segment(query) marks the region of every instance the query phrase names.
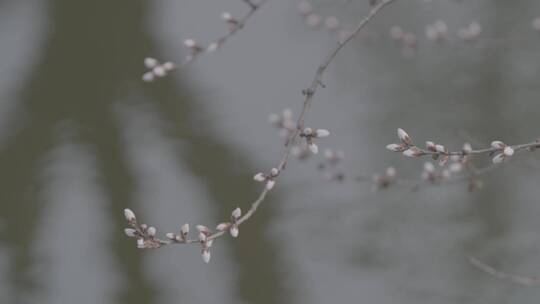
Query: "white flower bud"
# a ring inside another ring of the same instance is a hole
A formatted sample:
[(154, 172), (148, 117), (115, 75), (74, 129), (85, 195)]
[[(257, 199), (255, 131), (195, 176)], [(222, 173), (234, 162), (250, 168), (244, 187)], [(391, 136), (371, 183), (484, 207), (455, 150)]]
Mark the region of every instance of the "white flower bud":
[(232, 218), (236, 219), (240, 218), (242, 213), (241, 214), (241, 209), (237, 207), (238, 208), (236, 208), (232, 211), (231, 216)]
[(145, 243), (144, 239), (140, 238), (138, 239), (137, 240), (137, 248), (141, 249), (144, 248), (145, 248)]
[(265, 177), (264, 173), (260, 172), (260, 173), (255, 174), (253, 178), (255, 181), (262, 182), (266, 180), (266, 175)]
[(146, 231), (148, 227), (148, 225), (146, 224), (141, 224), (140, 227), (143, 231)]
[(207, 235), (205, 233), (201, 232), (198, 235), (198, 237), (199, 241), (204, 242), (206, 242), (207, 238)]
[(172, 62), (166, 62), (161, 66), (167, 71), (171, 71), (175, 68), (175, 64)]
[(135, 221), (136, 219), (136, 217), (133, 211), (129, 209), (125, 208), (127, 209), (124, 209), (124, 213), (125, 217), (128, 222)]
[(304, 129), (303, 132), (304, 135), (309, 136), (313, 134), (313, 129), (308, 127)]
[(157, 59), (149, 57), (148, 57), (144, 59), (144, 64), (146, 68), (151, 69), (152, 69), (158, 65), (159, 63)]
[(387, 149), (394, 152), (400, 152), (404, 150), (404, 149), (403, 145), (394, 143), (393, 144), (389, 144), (386, 146), (386, 150)]
[(166, 237), (171, 240), (175, 240), (176, 239), (176, 235), (173, 233), (168, 233), (167, 232)]
[(317, 129), (315, 132), (315, 137), (322, 138), (322, 137), (326, 137), (330, 135), (330, 132), (328, 130), (324, 129)]
[(222, 12), (221, 17), (221, 19), (227, 22), (230, 22), (234, 20), (234, 19), (230, 13), (228, 12)]
[(275, 177), (279, 174), (279, 170), (276, 168), (272, 168), (270, 171), (270, 175), (273, 177)]
[(268, 180), (265, 187), (266, 187), (267, 190), (271, 190), (274, 186), (275, 185), (275, 181), (273, 180)]
[(206, 248), (210, 248), (213, 244), (213, 239), (207, 239), (205, 243), (204, 244), (204, 245)]
[(506, 156), (512, 156), (514, 153), (514, 149), (509, 146), (506, 146), (503, 150), (503, 154)]
[(316, 144), (312, 143), (311, 142), (308, 146), (310, 151), (314, 154), (317, 154), (318, 152), (318, 146)]
[(232, 237), (238, 237), (239, 233), (239, 230), (237, 225), (233, 225), (230, 229), (230, 231), (229, 231)]
[(470, 154), (472, 151), (473, 150), (471, 144), (469, 143), (465, 143), (462, 148), (463, 152), (467, 154)]
[(445, 153), (446, 152), (446, 148), (442, 145), (438, 144), (434, 146), (436, 147), (435, 148), (437, 152), (441, 153)]
[(203, 249), (201, 253), (202, 258), (205, 263), (209, 263), (211, 256), (210, 251), (207, 249)]
[(155, 80), (155, 75), (151, 72), (147, 72), (143, 74), (142, 79), (145, 82), (151, 82)]
[(426, 148), (431, 151), (436, 151), (436, 146), (434, 142), (430, 141), (426, 141)]
[(206, 226), (202, 225), (197, 225), (196, 228), (199, 232), (206, 233), (210, 232), (209, 231), (209, 230)]
[(410, 137), (403, 129), (399, 128), (398, 127), (397, 132), (398, 138), (404, 143), (408, 145), (409, 145), (413, 142), (412, 141)]
[(137, 231), (135, 229), (129, 228), (125, 228), (124, 230), (125, 234), (129, 237), (135, 237), (137, 235)]
[(190, 228), (188, 223), (184, 223), (186, 224), (182, 225), (180, 230), (182, 234), (183, 235), (187, 235), (189, 232)]
[(150, 237), (154, 237), (156, 234), (157, 233), (157, 229), (155, 227), (151, 226), (147, 229), (147, 233)]
[(184, 40), (184, 46), (188, 48), (195, 48), (197, 45), (196, 41), (193, 39), (188, 39)]
[(230, 223), (221, 223), (216, 226), (216, 230), (220, 231), (224, 231), (227, 230), (230, 225)]
[(416, 148), (410, 148), (404, 151), (403, 150), (403, 155), (409, 157), (417, 157), (421, 155), (421, 151)]
[(166, 69), (162, 66), (157, 66), (152, 70), (153, 74), (154, 74), (159, 77), (163, 77), (167, 75), (167, 73)]
[(491, 147), (495, 149), (502, 149), (506, 146), (503, 142), (499, 141), (494, 141), (491, 143)]

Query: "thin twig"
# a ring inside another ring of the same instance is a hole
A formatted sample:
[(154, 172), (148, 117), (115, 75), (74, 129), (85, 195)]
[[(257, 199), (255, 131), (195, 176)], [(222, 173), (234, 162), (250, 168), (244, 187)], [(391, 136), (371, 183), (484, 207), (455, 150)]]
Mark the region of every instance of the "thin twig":
[(536, 277), (530, 277), (519, 275), (503, 272), (492, 267), (477, 259), (473, 257), (468, 257), (469, 262), (474, 266), (483, 271), (497, 278), (504, 280), (508, 280), (515, 283), (523, 285), (532, 286), (536, 286), (540, 285), (540, 279)]
[[(286, 140), (284, 149), (279, 163), (276, 168), (278, 173), (272, 178), (277, 179), (281, 172), (285, 170), (293, 145), (289, 143), (293, 143), (300, 135), (303, 129), (305, 116), (310, 107), (317, 89), (322, 82), (322, 77), (331, 62), (347, 43), (351, 41), (369, 22), (374, 17), (386, 6), (397, 0), (383, 0), (373, 7), (367, 16), (363, 18), (353, 32), (343, 41), (338, 43), (336, 47), (327, 55), (317, 69), (314, 77), (309, 87), (303, 91), (304, 99), (301, 111), (296, 122), (296, 129), (290, 133)], [(205, 247), (207, 243), (212, 241), (224, 235), (227, 231), (210, 232), (204, 238), (203, 242), (200, 237), (196, 239), (185, 238), (169, 240), (163, 240), (155, 237), (155, 228), (149, 236), (146, 226), (144, 230), (137, 222), (133, 213), (127, 209), (128, 224), (137, 232), (133, 235), (143, 242), (140, 248), (158, 248), (164, 245), (177, 244), (203, 244), (203, 253), (210, 245)], [(234, 223), (237, 227), (252, 217), (266, 197), (270, 189), (265, 186), (255, 201), (253, 201), (248, 211), (243, 215), (235, 220)], [(244, 18), (244, 23), (260, 5), (252, 9), (249, 15)], [(225, 36), (225, 40), (234, 34), (234, 31)]]

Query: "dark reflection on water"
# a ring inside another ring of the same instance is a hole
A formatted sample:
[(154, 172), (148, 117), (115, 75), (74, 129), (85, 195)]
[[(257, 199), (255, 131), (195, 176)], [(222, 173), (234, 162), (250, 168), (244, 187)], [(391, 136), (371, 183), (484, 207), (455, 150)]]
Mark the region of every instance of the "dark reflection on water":
[[(28, 276), (35, 264), (32, 253), (32, 246), (36, 232), (34, 228), (44, 208), (37, 178), (44, 165), (41, 161), (46, 153), (54, 146), (57, 126), (69, 121), (73, 141), (89, 143), (96, 155), (101, 184), (110, 202), (107, 209), (113, 222), (111, 234), (110, 251), (116, 258), (116, 265), (125, 281), (115, 303), (156, 303), (157, 284), (149, 282), (141, 266), (143, 255), (119, 234), (125, 225), (120, 211), (133, 201), (134, 176), (127, 163), (122, 139), (111, 106), (136, 86), (142, 86), (139, 80), (141, 60), (154, 43), (143, 27), (147, 3), (143, 1), (86, 1), (50, 0), (49, 4), (51, 28), (39, 60), (19, 99), (25, 111), (24, 124), (0, 153), (0, 180), (3, 186), (0, 197), (4, 204), (0, 205), (0, 215), (5, 221), (4, 239), (8, 247), (13, 249), (9, 280), (16, 302), (22, 301), (30, 294), (36, 293), (35, 280)], [(206, 122), (202, 128), (191, 114), (199, 108), (192, 104), (194, 99), (184, 87), (177, 87), (177, 80), (170, 78), (155, 86), (144, 86), (145, 94), (156, 104), (162, 119), (173, 125), (174, 137), (187, 138), (190, 143), (185, 154), (177, 160), (185, 163), (192, 173), (206, 183), (208, 192), (217, 204), (219, 218), (227, 218), (238, 202), (248, 202), (255, 197), (257, 188), (243, 185), (250, 180), (249, 160), (212, 133), (212, 122)], [(265, 236), (264, 228), (272, 216), (271, 204), (267, 205), (257, 220), (247, 225), (242, 234), (242, 240), (234, 249), (234, 258), (239, 270), (238, 297), (247, 302), (270, 303), (287, 303), (290, 297), (282, 282), (278, 256), (272, 239)], [(241, 186), (242, 191), (230, 191)]]

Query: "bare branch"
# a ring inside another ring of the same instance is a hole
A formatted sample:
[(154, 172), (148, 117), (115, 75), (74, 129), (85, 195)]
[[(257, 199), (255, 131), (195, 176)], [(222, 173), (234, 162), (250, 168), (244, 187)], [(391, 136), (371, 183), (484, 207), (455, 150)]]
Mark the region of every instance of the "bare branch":
[(507, 280), (519, 284), (529, 286), (540, 286), (540, 279), (536, 277), (530, 277), (519, 275), (503, 272), (492, 267), (477, 259), (473, 257), (468, 257), (469, 262), (474, 266), (483, 271), (497, 278), (503, 280)]

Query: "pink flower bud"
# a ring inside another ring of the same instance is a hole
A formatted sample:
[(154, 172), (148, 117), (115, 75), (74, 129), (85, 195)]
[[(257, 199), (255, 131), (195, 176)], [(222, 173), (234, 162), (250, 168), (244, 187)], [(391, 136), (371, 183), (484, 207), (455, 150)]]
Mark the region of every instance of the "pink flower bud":
[(175, 240), (176, 239), (176, 235), (173, 233), (166, 233), (166, 237), (171, 240)]
[(417, 148), (416, 147), (412, 147), (408, 149), (404, 151), (403, 150), (403, 155), (407, 156), (408, 157), (418, 157), (424, 154), (423, 153), (423, 152)]
[(275, 181), (273, 180), (268, 180), (265, 187), (266, 187), (267, 190), (271, 190), (274, 186), (275, 185)]
[(203, 249), (201, 253), (202, 258), (205, 263), (209, 263), (211, 257), (210, 250), (208, 249)]
[(181, 230), (180, 230), (183, 236), (184, 234), (184, 236), (187, 235), (189, 232), (190, 228), (188, 223), (184, 223), (186, 224), (182, 225)]
[(142, 79), (145, 82), (151, 82), (155, 80), (155, 75), (151, 72), (147, 72), (143, 74)]
[(386, 146), (386, 150), (387, 149), (394, 152), (402, 152), (407, 149), (407, 147), (406, 145), (393, 143), (394, 144), (389, 144)]
[(494, 141), (491, 143), (491, 147), (495, 149), (504, 149), (505, 145), (506, 146), (503, 142), (499, 141)]
[(221, 223), (216, 226), (216, 230), (220, 231), (224, 231), (227, 230), (230, 225), (230, 223)]
[(158, 230), (154, 227), (152, 226), (148, 228), (147, 231), (148, 236), (153, 237), (156, 235), (157, 231)]
[(159, 77), (165, 77), (167, 74), (167, 72), (163, 66), (157, 66), (152, 70), (153, 74)]
[(137, 248), (142, 249), (146, 247), (144, 239), (140, 238), (138, 239), (137, 240)]
[(399, 128), (398, 127), (397, 132), (398, 138), (404, 143), (408, 145), (411, 145), (412, 143), (412, 141), (410, 137), (403, 129)]
[(503, 150), (503, 154), (506, 156), (512, 156), (514, 153), (514, 149), (509, 146), (506, 146)]
[(157, 59), (149, 57), (148, 57), (144, 59), (144, 63), (145, 67), (149, 69), (153, 69), (155, 67), (159, 64), (159, 61)]
[(237, 219), (240, 218), (242, 213), (241, 214), (241, 209), (237, 207), (238, 208), (236, 208), (232, 211), (231, 216), (233, 219)]
[(435, 145), (435, 148), (437, 152), (442, 153), (446, 153), (446, 148), (442, 145), (439, 144)]
[(504, 153), (499, 153), (501, 154), (498, 154), (492, 158), (492, 162), (495, 164), (501, 163), (504, 162), (506, 157)]
[(230, 229), (230, 231), (229, 231), (232, 237), (238, 237), (239, 233), (239, 230), (237, 225), (233, 225)]

